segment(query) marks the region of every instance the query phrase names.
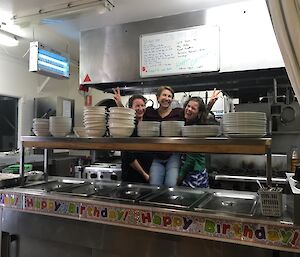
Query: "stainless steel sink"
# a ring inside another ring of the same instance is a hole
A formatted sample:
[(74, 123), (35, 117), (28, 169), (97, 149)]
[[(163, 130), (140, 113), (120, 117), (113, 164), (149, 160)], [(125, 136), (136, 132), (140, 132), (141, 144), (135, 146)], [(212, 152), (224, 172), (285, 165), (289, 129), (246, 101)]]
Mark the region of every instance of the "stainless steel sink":
[(237, 193), (225, 192), (215, 192), (210, 195), (206, 200), (199, 203), (193, 208), (197, 211), (204, 210), (212, 211), (217, 213), (220, 212), (245, 215), (249, 216), (253, 216), (255, 211), (255, 207), (257, 203), (257, 194), (246, 194), (241, 192)]
[(201, 190), (180, 189), (178, 188), (168, 188), (168, 189), (154, 195), (152, 195), (141, 200), (140, 202), (147, 205), (154, 205), (163, 207), (182, 208), (190, 208), (195, 202), (199, 202), (204, 199), (204, 198), (207, 193)]

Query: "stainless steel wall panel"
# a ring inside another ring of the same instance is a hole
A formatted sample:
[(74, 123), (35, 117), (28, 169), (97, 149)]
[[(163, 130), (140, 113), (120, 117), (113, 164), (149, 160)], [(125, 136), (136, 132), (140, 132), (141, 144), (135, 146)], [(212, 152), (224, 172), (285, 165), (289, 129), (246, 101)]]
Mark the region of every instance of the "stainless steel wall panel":
[(93, 83), (102, 83), (122, 81), (135, 81), (140, 80), (139, 73), (139, 36), (142, 34), (179, 29), (187, 27), (205, 25), (205, 11), (199, 11), (182, 14), (136, 22), (119, 25), (111, 26), (93, 30), (81, 32), (80, 49), (80, 83), (83, 83), (85, 76), (89, 75)]
[[(159, 77), (148, 79), (141, 79), (139, 73), (139, 37), (144, 34), (162, 32), (196, 26), (207, 25), (218, 25), (220, 28), (220, 73), (285, 67), (282, 58), (274, 33), (270, 20), (269, 14), (265, 3), (254, 1), (244, 1), (235, 5), (231, 5), (230, 8), (226, 5), (204, 10), (178, 14), (165, 17), (159, 17), (152, 19), (124, 24), (105, 27), (81, 32), (80, 49), (80, 83), (87, 84), (97, 84), (112, 83), (108, 87), (116, 86), (112, 84), (118, 82), (120, 86), (124, 81), (133, 84), (137, 81), (153, 85), (158, 85), (154, 83), (164, 83), (156, 79), (169, 78), (172, 76)], [(189, 76), (196, 76), (201, 81), (203, 80), (198, 75), (206, 73), (197, 73), (177, 76), (183, 79), (182, 84), (192, 84), (188, 81)], [(88, 74), (91, 81), (84, 81)], [(144, 84), (136, 83), (136, 86), (140, 86), (144, 87)], [(214, 75), (219, 74), (215, 71)]]

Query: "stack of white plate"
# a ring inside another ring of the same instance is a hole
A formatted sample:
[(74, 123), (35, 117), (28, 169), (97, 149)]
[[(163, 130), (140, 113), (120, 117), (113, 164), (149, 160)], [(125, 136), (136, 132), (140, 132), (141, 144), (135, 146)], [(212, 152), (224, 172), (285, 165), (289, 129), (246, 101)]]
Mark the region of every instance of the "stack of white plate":
[(143, 137), (159, 137), (160, 135), (160, 122), (150, 121), (140, 121), (138, 124), (137, 128), (138, 136)]
[(262, 137), (266, 135), (266, 129), (267, 121), (266, 114), (262, 112), (235, 112), (231, 113), (227, 113), (223, 115), (223, 131), (225, 136), (232, 137)]
[(109, 108), (109, 118), (108, 123), (110, 134), (113, 137), (128, 137), (132, 134), (135, 127), (135, 110), (129, 108), (121, 107), (113, 107)]
[(106, 107), (104, 106), (85, 106), (84, 109), (83, 118), (83, 122), (85, 129), (85, 133), (87, 137), (101, 137), (105, 134), (106, 130)]
[(184, 121), (162, 121), (161, 124), (161, 135), (165, 137), (172, 137), (181, 136), (181, 132), (182, 128), (184, 125)]
[(182, 136), (187, 137), (207, 137), (212, 136), (214, 137), (218, 135), (219, 133), (219, 126), (217, 125), (193, 125), (189, 126), (184, 126), (182, 129)]
[(49, 128), (49, 119), (46, 119), (36, 118), (34, 119), (33, 120), (33, 131), (36, 136), (48, 136), (50, 135)]
[(70, 133), (72, 128), (72, 119), (68, 117), (58, 116), (51, 116), (49, 119), (49, 130), (51, 134), (55, 137), (63, 137)]

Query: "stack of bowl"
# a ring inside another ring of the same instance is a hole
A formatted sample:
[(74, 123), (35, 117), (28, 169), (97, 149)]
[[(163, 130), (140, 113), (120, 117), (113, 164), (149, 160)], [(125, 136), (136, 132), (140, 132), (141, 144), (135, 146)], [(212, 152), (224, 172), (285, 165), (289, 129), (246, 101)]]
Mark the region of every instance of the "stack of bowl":
[(115, 137), (127, 137), (131, 136), (134, 130), (135, 126), (135, 110), (129, 108), (121, 107), (112, 107), (110, 108), (109, 109), (109, 122), (108, 120), (110, 136)]
[(181, 136), (181, 132), (182, 128), (184, 125), (184, 121), (162, 121), (161, 124), (161, 135), (165, 137), (172, 137)]
[(215, 125), (191, 125), (189, 126), (184, 126), (182, 129), (182, 136), (185, 137), (210, 137), (210, 136), (214, 137), (218, 135), (219, 133), (219, 127), (221, 126)]
[(48, 119), (37, 118), (33, 119), (33, 133), (37, 136), (48, 136), (50, 135), (49, 130), (49, 119)]
[(85, 106), (84, 108), (83, 119), (83, 123), (85, 128), (85, 132), (86, 136), (91, 137), (101, 137), (105, 134), (106, 130), (106, 107), (104, 106)]
[(140, 121), (138, 124), (137, 128), (138, 130), (138, 136), (141, 137), (159, 137), (160, 135), (160, 122), (152, 121)]
[(51, 134), (55, 137), (63, 137), (67, 135), (71, 132), (72, 126), (72, 119), (68, 117), (58, 116), (51, 116), (49, 119), (49, 130)]
[(85, 127), (73, 127), (73, 131), (76, 136), (79, 137), (88, 137), (86, 133)]

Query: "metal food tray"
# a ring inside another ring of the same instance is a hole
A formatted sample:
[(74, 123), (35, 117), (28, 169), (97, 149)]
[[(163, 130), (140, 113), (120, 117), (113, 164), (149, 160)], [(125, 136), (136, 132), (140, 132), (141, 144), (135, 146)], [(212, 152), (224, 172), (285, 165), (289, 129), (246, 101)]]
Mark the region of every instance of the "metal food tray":
[(76, 184), (69, 186), (65, 187), (61, 187), (53, 190), (51, 193), (65, 194), (68, 195), (77, 196), (81, 196), (86, 197), (91, 195), (97, 192), (96, 189), (96, 188), (93, 184), (89, 183), (86, 183), (82, 184)]
[(20, 176), (16, 174), (4, 173), (0, 173), (0, 188), (7, 188), (17, 186), (20, 184)]
[(96, 189), (96, 192), (91, 197), (98, 199), (111, 199), (111, 197), (113, 190), (120, 186), (121, 183), (119, 182), (101, 181), (97, 182), (95, 182), (94, 185)]
[(145, 198), (140, 201), (142, 204), (151, 205), (155, 205), (163, 207), (168, 207), (184, 209), (189, 208), (195, 203), (204, 199), (207, 194), (207, 193), (201, 190), (194, 189), (194, 190), (189, 189), (169, 188), (159, 193)]
[(64, 180), (55, 180), (45, 181), (27, 185), (21, 187), (24, 188), (32, 190), (39, 190), (48, 192), (64, 188), (68, 188), (74, 186), (79, 186), (84, 184), (85, 182), (86, 181), (78, 180), (68, 180), (62, 179)]
[(211, 211), (215, 213), (218, 212), (244, 215), (249, 216), (253, 216), (254, 214), (258, 196), (254, 194), (245, 194), (241, 192), (215, 192), (211, 194), (206, 200), (199, 203), (193, 208), (197, 211)]
[(95, 194), (99, 194), (104, 197), (109, 196), (111, 192), (115, 187), (119, 186), (119, 183), (113, 183), (107, 182), (109, 183), (103, 182), (86, 182), (82, 184), (72, 185), (73, 186), (59, 188), (51, 192), (53, 193), (66, 194), (66, 195), (79, 196), (85, 197), (90, 196)]
[(148, 196), (156, 193), (160, 190), (159, 186), (144, 185), (138, 184), (122, 184), (120, 187), (115, 189), (112, 193), (110, 199), (118, 200), (123, 201), (135, 202)]

